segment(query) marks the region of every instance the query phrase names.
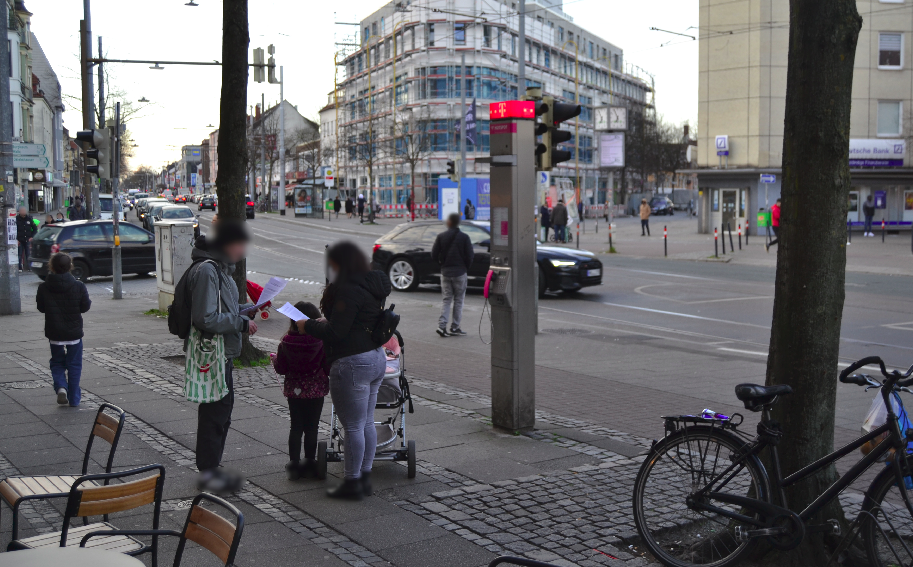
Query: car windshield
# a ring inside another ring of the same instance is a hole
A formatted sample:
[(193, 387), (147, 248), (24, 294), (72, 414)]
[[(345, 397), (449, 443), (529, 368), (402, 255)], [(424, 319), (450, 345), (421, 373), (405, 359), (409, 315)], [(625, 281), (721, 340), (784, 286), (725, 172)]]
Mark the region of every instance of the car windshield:
[(665, 203), (665, 198), (654, 198), (651, 202), (651, 206), (655, 206), (664, 205)]
[(109, 198), (101, 198), (100, 201), (100, 210), (103, 212), (113, 212), (113, 199)]
[(193, 212), (188, 209), (168, 209), (162, 211), (162, 219), (174, 219), (193, 218), (194, 216)]
[(34, 237), (35, 240), (54, 240), (57, 236), (61, 229), (60, 227), (50, 226), (43, 226)]

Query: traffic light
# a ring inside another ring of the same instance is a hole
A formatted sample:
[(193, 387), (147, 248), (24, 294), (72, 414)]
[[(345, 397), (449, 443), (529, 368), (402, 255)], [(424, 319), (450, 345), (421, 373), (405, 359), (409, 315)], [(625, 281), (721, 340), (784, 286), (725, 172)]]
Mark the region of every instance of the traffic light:
[(254, 48), (253, 53), (254, 81), (261, 84), (265, 79), (264, 64), (264, 50), (261, 48)]
[(571, 151), (558, 149), (558, 145), (572, 139), (569, 131), (558, 129), (563, 122), (580, 115), (582, 106), (575, 104), (556, 102), (553, 97), (548, 96), (543, 98), (543, 104), (547, 107), (544, 117), (544, 121), (548, 131), (543, 136), (543, 143), (546, 147), (539, 160), (541, 170), (549, 171), (557, 164), (571, 159)]
[(111, 134), (109, 130), (105, 129), (81, 131), (77, 132), (77, 140), (88, 144), (92, 147), (86, 151), (86, 158), (96, 160), (96, 165), (86, 165), (86, 171), (95, 174), (101, 179), (111, 179)]
[[(548, 113), (550, 107), (549, 103), (542, 100), (536, 100), (535, 103), (534, 113), (536, 121), (534, 132), (536, 138), (535, 145), (535, 151), (536, 166), (537, 170), (544, 170), (543, 166), (547, 163), (548, 153), (547, 135), (549, 131), (548, 125), (544, 122), (538, 121), (538, 117)], [(543, 139), (541, 142), (537, 139), (543, 135)]]
[(459, 182), (460, 168), (460, 159), (458, 158), (454, 160), (447, 160), (447, 173), (449, 178), (454, 182)]
[(270, 44), (267, 51), (270, 55), (267, 65), (268, 71), (268, 82), (272, 84), (276, 84), (279, 82), (276, 76), (276, 65), (275, 60), (273, 56), (275, 53), (275, 49), (274, 45)]

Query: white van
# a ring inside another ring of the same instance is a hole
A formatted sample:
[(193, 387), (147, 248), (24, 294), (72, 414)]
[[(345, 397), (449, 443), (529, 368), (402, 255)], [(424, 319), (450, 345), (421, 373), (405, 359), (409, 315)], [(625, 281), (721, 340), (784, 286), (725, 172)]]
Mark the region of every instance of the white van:
[[(115, 209), (115, 202), (112, 194), (99, 194), (100, 208), (100, 218), (103, 220), (113, 220), (113, 213)], [(126, 213), (121, 203), (116, 203), (116, 207), (120, 216), (120, 220), (126, 221)]]

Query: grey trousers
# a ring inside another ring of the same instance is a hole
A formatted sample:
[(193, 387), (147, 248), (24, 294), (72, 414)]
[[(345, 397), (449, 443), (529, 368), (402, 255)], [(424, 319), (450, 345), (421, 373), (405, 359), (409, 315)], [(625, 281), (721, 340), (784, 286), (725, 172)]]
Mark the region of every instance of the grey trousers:
[(346, 479), (359, 479), (362, 472), (371, 472), (377, 444), (377, 436), (374, 421), (374, 414), (379, 387), (383, 379), (386, 366), (386, 357), (382, 347), (371, 351), (338, 359), (332, 363), (330, 370), (330, 392), (335, 411), (339, 418), (344, 430), (344, 466)]
[(462, 312), (467, 285), (468, 276), (464, 274), (461, 276), (453, 277), (441, 276), (441, 283), (443, 298), (443, 302), (441, 314), (439, 321), (439, 328), (447, 328), (448, 319), (451, 314), (451, 302), (453, 305), (452, 310), (451, 329), (456, 329), (460, 328)]

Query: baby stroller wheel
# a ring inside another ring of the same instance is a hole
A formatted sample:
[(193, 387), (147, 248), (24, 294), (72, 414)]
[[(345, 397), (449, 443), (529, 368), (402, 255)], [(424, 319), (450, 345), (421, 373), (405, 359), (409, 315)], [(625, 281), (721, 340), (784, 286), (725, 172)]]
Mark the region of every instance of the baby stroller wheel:
[(416, 477), (416, 445), (414, 440), (409, 440), (407, 446), (407, 477), (411, 479)]
[(317, 478), (321, 480), (325, 480), (327, 475), (327, 444), (324, 440), (318, 443), (317, 452)]
[(259, 315), (262, 320), (268, 320), (270, 315), (269, 312), (264, 310), (265, 311), (261, 311)]

